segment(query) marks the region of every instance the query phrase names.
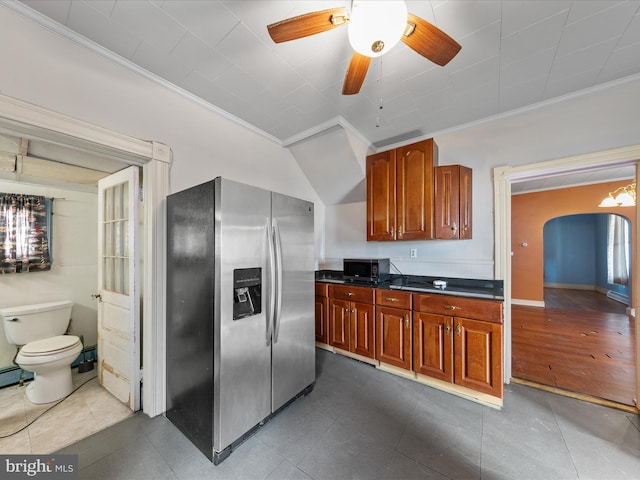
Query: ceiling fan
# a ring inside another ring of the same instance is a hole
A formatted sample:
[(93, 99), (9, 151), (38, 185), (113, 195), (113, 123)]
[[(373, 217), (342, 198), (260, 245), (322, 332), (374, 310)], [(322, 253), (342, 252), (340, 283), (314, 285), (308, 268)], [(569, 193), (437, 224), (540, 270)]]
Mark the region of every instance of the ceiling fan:
[(397, 42), (401, 41), (419, 54), (442, 67), (457, 55), (461, 48), (459, 44), (444, 32), (425, 20), (408, 12), (404, 1), (394, 0), (389, 1), (375, 0), (353, 0), (350, 15), (344, 7), (308, 13), (273, 23), (267, 27), (270, 36), (275, 43), (285, 42), (317, 34), (348, 24), (349, 39), (354, 51), (344, 81), (342, 95), (358, 94), (363, 83), (372, 57), (377, 57), (389, 51)]

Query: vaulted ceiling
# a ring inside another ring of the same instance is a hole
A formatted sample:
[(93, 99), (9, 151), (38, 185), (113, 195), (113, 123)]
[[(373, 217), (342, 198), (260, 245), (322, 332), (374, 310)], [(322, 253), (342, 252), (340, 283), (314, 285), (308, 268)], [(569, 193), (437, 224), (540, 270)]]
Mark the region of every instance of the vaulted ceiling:
[(275, 44), (267, 34), (267, 24), (307, 12), (342, 6), (350, 9), (350, 1), (266, 1), (111, 0), (99, 1), (63, 0), (28, 0), (9, 2), (11, 7), (58, 31), (90, 46), (193, 98), (214, 106), (238, 121), (285, 146), (337, 125), (346, 126), (377, 149), (410, 139), (430, 136), (450, 129), (628, 77), (640, 73), (640, 1), (537, 1), (490, 0), (406, 1), (409, 11), (436, 25), (463, 46), (459, 54), (445, 67), (437, 66), (401, 43), (379, 59), (373, 59), (360, 94), (348, 96), (341, 95), (342, 84), (352, 52), (345, 27), (290, 42)]

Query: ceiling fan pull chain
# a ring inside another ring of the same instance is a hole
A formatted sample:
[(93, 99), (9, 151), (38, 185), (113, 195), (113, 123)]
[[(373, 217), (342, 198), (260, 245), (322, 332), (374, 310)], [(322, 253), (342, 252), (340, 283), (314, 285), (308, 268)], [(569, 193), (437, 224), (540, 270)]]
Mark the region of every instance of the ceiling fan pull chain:
[[(382, 65), (382, 58), (378, 56), (378, 76), (377, 81), (379, 92), (379, 110), (383, 110), (384, 106), (383, 104), (382, 87), (381, 77), (382, 77), (381, 73)], [(376, 116), (376, 128), (380, 127), (380, 116)]]

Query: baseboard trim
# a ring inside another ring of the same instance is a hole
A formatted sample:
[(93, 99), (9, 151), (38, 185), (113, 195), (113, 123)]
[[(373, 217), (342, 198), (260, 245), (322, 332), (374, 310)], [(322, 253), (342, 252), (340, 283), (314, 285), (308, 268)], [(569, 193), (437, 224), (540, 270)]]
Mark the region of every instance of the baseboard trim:
[(639, 414), (640, 410), (636, 407), (612, 401), (589, 395), (566, 390), (556, 387), (550, 386), (527, 380), (512, 377), (510, 382), (528, 386), (552, 393), (572, 398), (607, 407), (613, 408), (635, 414)]
[(544, 308), (545, 306), (545, 302), (543, 301), (528, 300), (520, 299), (512, 299), (511, 302), (512, 306), (513, 305), (527, 306)]

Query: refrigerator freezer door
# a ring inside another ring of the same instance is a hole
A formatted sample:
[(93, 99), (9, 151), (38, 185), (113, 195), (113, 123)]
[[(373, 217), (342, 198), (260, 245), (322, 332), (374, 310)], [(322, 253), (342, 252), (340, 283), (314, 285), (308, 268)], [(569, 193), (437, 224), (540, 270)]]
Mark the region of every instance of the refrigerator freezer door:
[(272, 213), (276, 248), (279, 271), (276, 277), (281, 281), (277, 288), (279, 297), (277, 304), (272, 347), (272, 410), (276, 411), (291, 399), (315, 381), (315, 322), (314, 297), (315, 293), (314, 272), (314, 204), (273, 192), (272, 197)]
[[(216, 221), (215, 259), (216, 263), (216, 300), (215, 314), (216, 344), (214, 350), (215, 359), (214, 384), (214, 450), (219, 452), (223, 450), (270, 414), (271, 350), (266, 341), (267, 323), (267, 304), (270, 293), (269, 276), (269, 256), (265, 228), (270, 218), (271, 192), (223, 179), (216, 179), (215, 217)], [(234, 319), (234, 295), (240, 294), (234, 287), (234, 271), (240, 269), (254, 269), (261, 268), (262, 279), (260, 308), (254, 307), (255, 314)]]

